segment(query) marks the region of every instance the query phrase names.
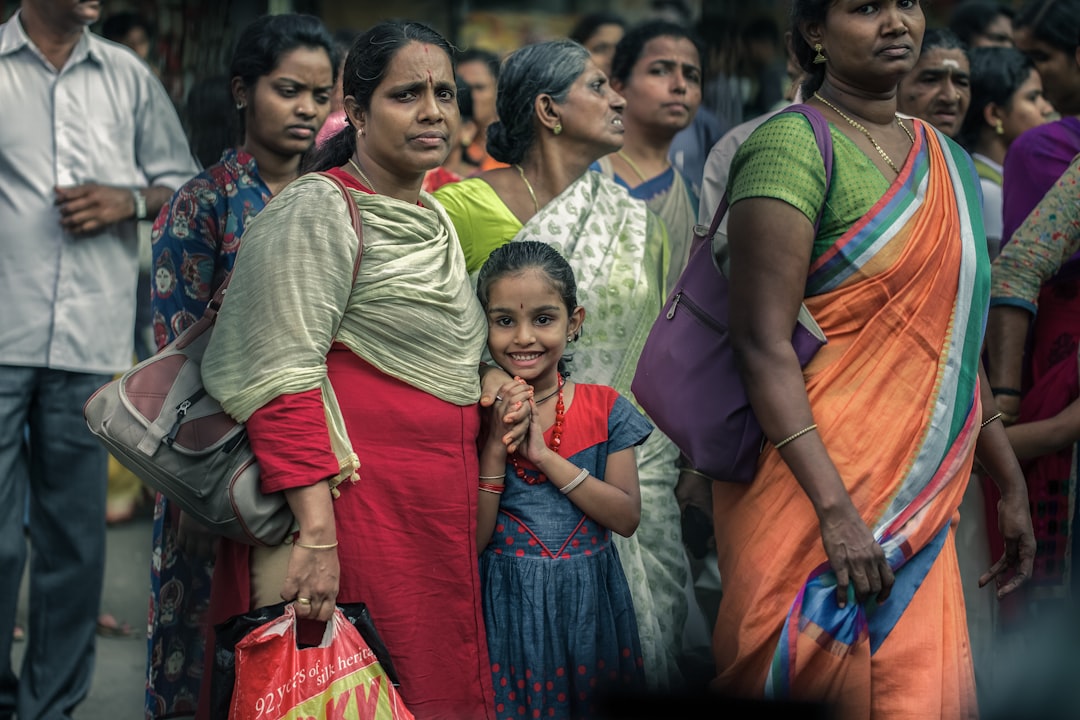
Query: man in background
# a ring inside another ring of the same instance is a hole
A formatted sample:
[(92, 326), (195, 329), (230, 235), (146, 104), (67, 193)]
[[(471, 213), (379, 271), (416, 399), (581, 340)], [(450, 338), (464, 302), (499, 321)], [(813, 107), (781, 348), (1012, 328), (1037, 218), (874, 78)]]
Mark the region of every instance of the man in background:
[[(171, 100), (145, 63), (133, 54), (90, 33), (86, 27), (98, 20), (101, 6), (96, 0), (22, 0), (19, 10), (0, 29), (0, 306), (5, 308), (0, 325), (0, 578), (0, 680), (0, 718), (32, 720), (68, 717), (90, 688), (93, 668), (95, 628), (104, 570), (106, 451), (87, 430), (81, 408), (90, 394), (131, 363), (137, 270), (136, 221), (152, 217), (177, 187), (197, 171)], [(28, 644), (18, 678), (11, 667), (11, 642), (21, 577), (28, 553), (22, 515), (28, 492), (31, 557)]]

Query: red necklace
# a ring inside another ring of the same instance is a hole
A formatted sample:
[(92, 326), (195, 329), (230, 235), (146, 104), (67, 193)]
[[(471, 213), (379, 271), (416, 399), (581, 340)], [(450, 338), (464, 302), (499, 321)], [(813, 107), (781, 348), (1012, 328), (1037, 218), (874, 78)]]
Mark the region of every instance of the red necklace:
[[(564, 427), (565, 409), (563, 389), (565, 380), (561, 373), (558, 378), (558, 383), (555, 420), (552, 430), (552, 435), (549, 445), (551, 451), (558, 454)], [(510, 456), (510, 460), (515, 470), (516, 475), (526, 483), (532, 485), (536, 485), (547, 482), (548, 478), (543, 473), (527, 474), (525, 469), (520, 464), (516, 453)]]

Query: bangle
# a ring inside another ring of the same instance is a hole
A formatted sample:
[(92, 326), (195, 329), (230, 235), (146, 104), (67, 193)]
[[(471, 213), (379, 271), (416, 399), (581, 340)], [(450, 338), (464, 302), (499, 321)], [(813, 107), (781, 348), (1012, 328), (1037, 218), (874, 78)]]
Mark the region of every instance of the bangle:
[(485, 483), (481, 482), (478, 486), (480, 491), (486, 492), (498, 495), (501, 495), (505, 489), (505, 485), (500, 485)]
[(773, 445), (778, 450), (798, 438), (812, 431), (818, 427), (816, 423), (815, 423), (791, 435), (777, 443)]
[(999, 412), (984, 421), (983, 420), (980, 427), (984, 427), (996, 420), (997, 420), (1003, 417), (1003, 413)]
[(296, 540), (292, 543), (296, 546), (312, 550), (324, 550), (336, 548), (339, 543), (335, 541), (333, 544), (306, 544)]
[(582, 468), (576, 477), (566, 485), (560, 488), (560, 492), (565, 495), (567, 495), (579, 486), (589, 475), (589, 470)]
[(1022, 395), (1021, 391), (1015, 388), (1003, 387), (992, 387), (991, 389), (993, 396), (1002, 395), (1012, 397), (1021, 397)]
[(490, 476), (486, 476), (480, 475), (478, 479), (482, 481), (493, 480), (505, 480), (505, 475)]

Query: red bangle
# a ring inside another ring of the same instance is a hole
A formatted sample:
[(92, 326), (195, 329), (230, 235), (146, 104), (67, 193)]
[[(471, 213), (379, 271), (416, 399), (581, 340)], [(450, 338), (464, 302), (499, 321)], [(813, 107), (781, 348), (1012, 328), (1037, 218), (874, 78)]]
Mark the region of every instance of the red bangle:
[(481, 482), (479, 485), (479, 490), (495, 494), (502, 494), (505, 489), (505, 484), (494, 484)]

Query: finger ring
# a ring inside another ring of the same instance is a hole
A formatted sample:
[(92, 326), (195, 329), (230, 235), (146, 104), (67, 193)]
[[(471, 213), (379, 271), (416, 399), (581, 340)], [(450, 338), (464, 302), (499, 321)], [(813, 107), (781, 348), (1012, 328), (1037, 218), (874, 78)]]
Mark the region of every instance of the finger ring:
[(302, 605), (307, 606), (311, 605), (311, 601), (309, 598), (299, 597), (296, 599), (296, 603)]
[(496, 400), (500, 401), (504, 400), (502, 396), (497, 394), (496, 396)]

